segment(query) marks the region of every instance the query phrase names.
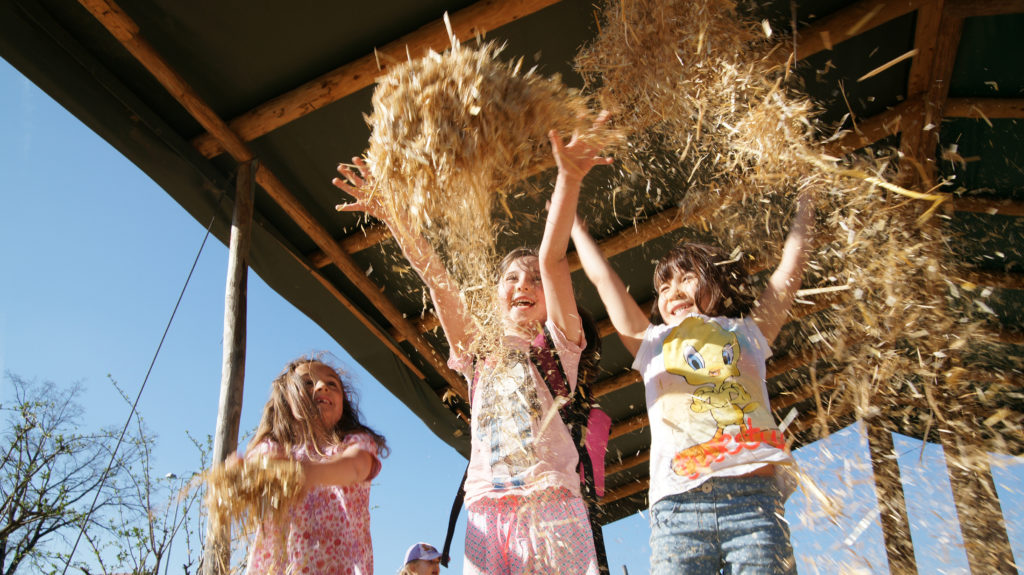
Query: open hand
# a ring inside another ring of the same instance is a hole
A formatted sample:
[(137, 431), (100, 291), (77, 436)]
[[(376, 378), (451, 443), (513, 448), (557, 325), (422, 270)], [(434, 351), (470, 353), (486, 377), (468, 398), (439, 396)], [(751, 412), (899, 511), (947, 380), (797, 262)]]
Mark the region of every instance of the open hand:
[[(593, 167), (597, 165), (608, 165), (614, 162), (613, 158), (600, 155), (601, 148), (583, 137), (578, 131), (574, 131), (573, 135), (568, 144), (564, 144), (557, 130), (550, 130), (549, 135), (553, 153), (560, 175), (580, 181), (589, 171)], [(608, 111), (602, 111), (595, 120), (593, 126), (595, 130), (602, 127), (611, 115)]]
[(385, 220), (383, 207), (379, 201), (379, 197), (375, 195), (373, 181), (365, 161), (359, 157), (352, 157), (353, 165), (339, 164), (337, 170), (342, 177), (333, 179), (332, 184), (353, 197), (354, 201), (336, 206), (337, 211), (361, 211), (378, 219)]

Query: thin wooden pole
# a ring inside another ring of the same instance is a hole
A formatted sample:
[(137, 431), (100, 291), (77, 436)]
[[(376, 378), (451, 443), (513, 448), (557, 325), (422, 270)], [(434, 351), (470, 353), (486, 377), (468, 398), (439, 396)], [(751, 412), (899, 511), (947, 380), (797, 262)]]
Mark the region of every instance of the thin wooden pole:
[[(214, 464), (224, 462), (237, 448), (244, 382), (246, 339), (248, 255), (250, 245), (254, 209), (255, 175), (259, 161), (254, 159), (238, 165), (235, 200), (230, 239), (225, 301), (222, 375), (213, 458)], [(216, 531), (209, 525), (203, 563), (205, 575), (224, 575), (229, 572), (231, 555), (229, 526)]]
[(1002, 573), (1017, 574), (1005, 522), (993, 479), (987, 453), (981, 449), (966, 443), (963, 438), (956, 437), (951, 433), (940, 433), (954, 499), (970, 570), (976, 574)]
[(883, 427), (864, 420), (863, 424), (866, 428), (873, 471), (875, 488), (890, 572), (897, 575), (918, 573), (899, 467), (896, 458), (891, 432)]

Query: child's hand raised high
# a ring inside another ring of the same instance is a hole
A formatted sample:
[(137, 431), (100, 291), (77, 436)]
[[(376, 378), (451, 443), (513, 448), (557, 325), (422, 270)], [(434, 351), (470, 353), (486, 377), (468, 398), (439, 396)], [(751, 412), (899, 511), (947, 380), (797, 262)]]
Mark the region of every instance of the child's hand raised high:
[[(564, 144), (557, 130), (551, 130), (548, 135), (552, 146), (553, 155), (559, 170), (559, 176), (569, 178), (576, 181), (581, 181), (591, 168), (597, 165), (608, 165), (614, 162), (613, 158), (600, 155), (601, 148), (575, 130), (568, 144)], [(594, 131), (601, 129), (611, 115), (608, 111), (602, 111), (595, 120), (593, 126)]]
[(388, 221), (383, 207), (378, 198), (374, 193), (374, 183), (365, 162), (361, 157), (352, 157), (355, 172), (350, 165), (338, 164), (337, 171), (344, 178), (333, 178), (332, 184), (354, 198), (355, 201), (344, 204), (338, 204), (335, 208), (339, 211), (361, 211), (382, 221)]

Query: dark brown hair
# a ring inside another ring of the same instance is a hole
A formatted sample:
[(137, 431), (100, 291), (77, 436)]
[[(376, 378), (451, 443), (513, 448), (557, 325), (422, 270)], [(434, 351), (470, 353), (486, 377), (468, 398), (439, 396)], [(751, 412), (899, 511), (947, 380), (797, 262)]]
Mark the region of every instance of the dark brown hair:
[[(356, 395), (344, 372), (327, 363), (322, 357), (304, 356), (289, 363), (284, 370), (271, 384), (270, 397), (266, 403), (260, 423), (249, 445), (250, 449), (267, 440), (271, 440), (288, 452), (294, 447), (303, 445), (312, 446), (318, 453), (321, 446), (342, 441), (348, 434), (363, 432), (369, 434), (377, 444), (378, 456), (385, 457), (388, 451), (385, 438), (361, 422)], [(327, 366), (338, 375), (344, 400), (341, 418), (334, 428), (325, 432), (319, 424), (320, 413), (312, 400), (311, 390), (297, 370), (300, 365), (311, 366), (318, 363)]]
[(676, 246), (660, 259), (655, 269), (653, 281), (656, 296), (650, 312), (650, 323), (657, 325), (665, 323), (658, 306), (658, 287), (669, 281), (677, 274), (692, 272), (697, 276), (696, 304), (700, 312), (709, 316), (741, 317), (749, 313), (754, 304), (755, 298), (747, 280), (748, 275), (742, 263), (733, 259), (720, 247), (696, 243), (685, 243)]

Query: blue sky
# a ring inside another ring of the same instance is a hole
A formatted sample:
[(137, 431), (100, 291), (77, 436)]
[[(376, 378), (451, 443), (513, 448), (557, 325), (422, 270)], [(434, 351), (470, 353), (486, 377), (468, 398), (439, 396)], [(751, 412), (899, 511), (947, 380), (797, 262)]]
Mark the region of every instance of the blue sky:
[[(129, 411), (107, 381), (108, 373), (132, 395), (137, 393), (206, 231), (148, 177), (6, 63), (0, 59), (0, 265), (0, 368), (32, 380), (84, 384), (87, 426), (122, 426)], [(296, 355), (326, 349), (347, 367), (359, 388), (363, 418), (387, 437), (392, 451), (370, 493), (376, 573), (397, 572), (406, 547), (421, 539), (441, 546), (448, 513), (465, 461), (346, 355), (322, 330), (250, 273), (246, 378), (241, 428), (250, 431), (258, 421), (271, 379)], [(183, 476), (197, 469), (198, 457), (185, 432), (202, 438), (214, 431), (219, 389), (227, 249), (212, 237), (207, 243), (138, 407), (149, 427), (159, 435), (155, 472)], [(887, 573), (867, 450), (856, 426), (797, 452), (798, 460), (823, 489), (843, 504), (843, 515), (836, 526), (798, 491), (786, 505), (801, 573)], [(941, 450), (898, 435), (896, 444), (908, 501), (917, 559), (922, 573), (966, 573), (967, 568)], [(648, 573), (647, 516), (645, 512), (604, 527), (612, 573)], [(1024, 561), (1024, 519), (1020, 511), (1024, 481), (1022, 461), (999, 458), (993, 470), (1017, 561)], [(456, 536), (450, 573), (460, 573), (464, 512)], [(10, 398), (5, 380), (0, 388), (0, 402)]]

